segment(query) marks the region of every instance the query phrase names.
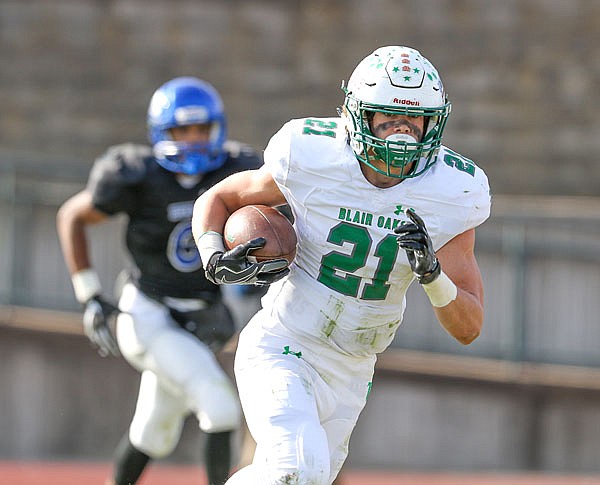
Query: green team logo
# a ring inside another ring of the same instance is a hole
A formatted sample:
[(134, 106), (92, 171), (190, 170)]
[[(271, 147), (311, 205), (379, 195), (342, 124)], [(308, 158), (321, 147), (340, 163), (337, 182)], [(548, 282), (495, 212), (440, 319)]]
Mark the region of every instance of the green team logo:
[(295, 352), (290, 350), (290, 346), (284, 346), (284, 351), (281, 353), (284, 355), (292, 355), (298, 358), (300, 358), (302, 357), (302, 353), (301, 351)]

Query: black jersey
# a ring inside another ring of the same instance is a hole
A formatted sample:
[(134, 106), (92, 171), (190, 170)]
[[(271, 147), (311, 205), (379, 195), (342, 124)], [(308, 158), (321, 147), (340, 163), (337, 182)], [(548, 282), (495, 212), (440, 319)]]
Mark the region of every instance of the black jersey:
[(112, 147), (96, 161), (91, 171), (87, 188), (92, 193), (94, 207), (107, 214), (127, 213), (129, 219), (126, 232), (126, 244), (135, 266), (132, 272), (133, 282), (147, 295), (157, 298), (168, 296), (182, 298), (199, 298), (208, 293), (219, 293), (219, 287), (206, 280), (192, 233), (191, 224), (193, 205), (198, 196), (212, 186), (229, 175), (239, 171), (258, 168), (262, 165), (261, 157), (251, 147), (235, 142), (227, 142), (225, 146), (228, 153), (227, 162), (219, 169), (205, 174), (198, 183), (190, 187), (181, 185), (175, 174), (161, 167), (153, 158), (151, 147), (142, 145), (125, 144)]

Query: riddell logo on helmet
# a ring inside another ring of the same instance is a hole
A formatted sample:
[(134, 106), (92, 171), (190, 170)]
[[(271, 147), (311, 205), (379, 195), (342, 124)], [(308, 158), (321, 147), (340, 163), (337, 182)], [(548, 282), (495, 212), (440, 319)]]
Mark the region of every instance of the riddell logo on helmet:
[(395, 104), (405, 105), (412, 106), (420, 106), (420, 102), (418, 101), (413, 101), (411, 100), (394, 98), (392, 102)]

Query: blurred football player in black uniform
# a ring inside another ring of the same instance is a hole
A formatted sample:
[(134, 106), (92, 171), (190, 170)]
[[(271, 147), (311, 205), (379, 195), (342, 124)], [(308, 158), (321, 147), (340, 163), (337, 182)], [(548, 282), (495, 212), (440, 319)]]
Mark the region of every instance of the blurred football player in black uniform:
[[(112, 485), (134, 485), (150, 459), (168, 456), (178, 443), (185, 417), (192, 412), (197, 416), (200, 428), (207, 434), (205, 460), (210, 485), (223, 485), (231, 471), (231, 433), (240, 425), (241, 414), (234, 386), (213, 355), (235, 332), (234, 322), (218, 287), (206, 279), (191, 231), (192, 204), (201, 193), (230, 174), (262, 165), (261, 157), (249, 147), (227, 140), (226, 118), (220, 96), (210, 84), (192, 77), (181, 77), (167, 82), (154, 93), (149, 106), (147, 121), (151, 146), (125, 144), (112, 147), (95, 162), (86, 188), (65, 202), (57, 215), (58, 231), (65, 260), (71, 274), (76, 297), (85, 307), (83, 330), (102, 355), (121, 355), (142, 374), (135, 414), (128, 430), (116, 451), (114, 475), (106, 483)], [(133, 262), (116, 308), (105, 298), (97, 274), (90, 263), (86, 228), (119, 213), (128, 214), (126, 243)], [(112, 316), (116, 316), (115, 339), (110, 322)]]

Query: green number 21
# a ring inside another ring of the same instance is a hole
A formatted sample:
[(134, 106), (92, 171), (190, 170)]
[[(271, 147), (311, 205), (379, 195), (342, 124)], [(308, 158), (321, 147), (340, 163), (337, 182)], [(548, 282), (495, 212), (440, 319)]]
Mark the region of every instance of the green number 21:
[[(380, 259), (374, 275), (368, 283), (361, 285), (363, 278), (351, 274), (365, 266), (373, 241), (368, 231), (365, 227), (353, 225), (346, 222), (341, 222), (330, 230), (327, 241), (341, 247), (345, 243), (350, 243), (353, 247), (350, 254), (333, 251), (323, 256), (319, 273), (317, 280), (333, 290), (348, 296), (357, 297), (362, 285), (360, 299), (369, 300), (384, 300), (389, 290), (388, 279), (396, 260), (399, 249), (396, 237), (391, 234), (384, 237), (375, 247), (374, 256)], [(336, 270), (346, 273), (344, 275), (336, 274)]]

